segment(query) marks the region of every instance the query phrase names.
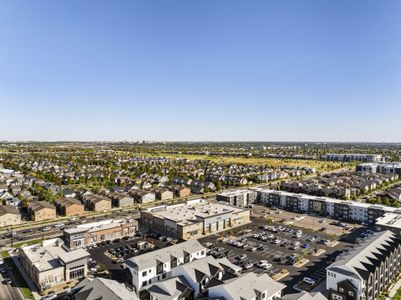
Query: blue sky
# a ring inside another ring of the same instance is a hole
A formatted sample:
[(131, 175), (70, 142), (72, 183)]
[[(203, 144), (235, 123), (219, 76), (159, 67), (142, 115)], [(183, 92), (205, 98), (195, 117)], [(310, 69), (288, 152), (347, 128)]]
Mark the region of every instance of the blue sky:
[(258, 1), (212, 0), (108, 1), (92, 0), (36, 1), (2, 0), (0, 4), (0, 95), (1, 112), (0, 140), (154, 140), (329, 141), (376, 141), (401, 142), (401, 0), (376, 1), (364, 0), (262, 0)]

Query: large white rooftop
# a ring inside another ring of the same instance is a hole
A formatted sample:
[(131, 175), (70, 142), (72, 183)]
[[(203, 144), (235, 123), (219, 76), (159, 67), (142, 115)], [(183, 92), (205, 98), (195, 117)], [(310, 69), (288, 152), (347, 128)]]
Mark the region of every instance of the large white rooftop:
[(244, 211), (244, 209), (232, 207), (231, 206), (215, 203), (211, 203), (205, 200), (198, 199), (196, 200), (187, 201), (186, 203), (168, 206), (161, 206), (147, 209), (147, 211), (160, 218), (168, 219), (180, 224), (184, 225), (193, 222), (198, 222), (206, 218), (211, 217), (222, 214), (230, 213), (234, 213)]
[(42, 244), (37, 244), (29, 246), (24, 247), (21, 249), (34, 266), (39, 270), (39, 272), (56, 268), (61, 267), (65, 264), (73, 261), (87, 257), (90, 255), (88, 252), (82, 249), (77, 249), (72, 251), (68, 251), (61, 239), (56, 238), (56, 239), (47, 240), (42, 242)]

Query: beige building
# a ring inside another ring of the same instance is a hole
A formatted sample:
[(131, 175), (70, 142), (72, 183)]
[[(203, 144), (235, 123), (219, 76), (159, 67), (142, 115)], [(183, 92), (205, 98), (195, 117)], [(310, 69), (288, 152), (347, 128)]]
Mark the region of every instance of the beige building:
[(59, 200), (56, 201), (56, 209), (58, 213), (59, 214), (65, 216), (71, 216), (83, 214), (85, 211), (84, 205), (79, 201), (73, 198), (70, 198), (64, 197)]
[(40, 221), (54, 219), (56, 218), (56, 211), (55, 207), (51, 203), (44, 201), (36, 201), (32, 202), (28, 202), (28, 213), (33, 221)]
[(10, 226), (20, 224), (21, 222), (21, 217), (20, 213), (18, 209), (12, 206), (8, 206), (0, 205), (0, 227)]
[(118, 238), (131, 237), (138, 231), (138, 221), (131, 219), (127, 219), (117, 220), (112, 219), (91, 223), (81, 224), (74, 228), (69, 228), (64, 230), (63, 237), (67, 247), (70, 249), (74, 249), (98, 243), (104, 241), (113, 240)]
[(145, 230), (158, 233), (175, 238), (184, 240), (195, 239), (227, 230), (239, 226), (250, 223), (250, 210), (227, 206), (227, 205), (212, 203), (202, 199), (197, 199), (175, 205), (165, 206), (160, 206), (149, 208), (141, 212), (141, 220)]
[(21, 248), (20, 255), (20, 261), (27, 274), (31, 279), (40, 291), (47, 290), (58, 285), (65, 284), (65, 282), (86, 277), (87, 273), (87, 260), (90, 255), (87, 251), (80, 249), (69, 251), (68, 250), (61, 239), (55, 238), (57, 239), (46, 240), (39, 244), (23, 247)]
[(156, 198), (159, 200), (165, 200), (172, 199), (174, 197), (174, 193), (171, 191), (167, 189), (161, 189), (156, 191)]
[(98, 212), (111, 209), (111, 199), (108, 198), (100, 195), (94, 194), (88, 194), (84, 196), (84, 203), (87, 209), (88, 210)]
[(191, 189), (187, 187), (175, 186), (174, 188), (174, 192), (177, 197), (182, 198), (187, 197), (191, 195)]

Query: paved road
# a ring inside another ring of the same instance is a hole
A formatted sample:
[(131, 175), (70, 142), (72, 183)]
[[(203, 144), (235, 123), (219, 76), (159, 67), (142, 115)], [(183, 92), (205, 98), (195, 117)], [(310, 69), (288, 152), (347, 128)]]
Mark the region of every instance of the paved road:
[(0, 299), (3, 300), (23, 300), (25, 299), (22, 295), (19, 289), (19, 288), (16, 287), (12, 285), (5, 284), (1, 283), (4, 279), (4, 278), (1, 274), (0, 277)]
[[(45, 225), (29, 228), (33, 232), (28, 232), (27, 229), (18, 230), (14, 231), (16, 236), (13, 239), (13, 243), (19, 243), (25, 241), (42, 238), (46, 239), (50, 237), (56, 237), (62, 235), (62, 230), (54, 227), (54, 224), (50, 225)], [(86, 217), (85, 219), (81, 219), (75, 224), (66, 225), (69, 227), (73, 227), (80, 224), (89, 223), (109, 219), (121, 219), (128, 216), (134, 218), (139, 218), (139, 212), (137, 211), (133, 212), (129, 211), (115, 212), (100, 216)], [(8, 246), (11, 245), (11, 239), (8, 238), (4, 239), (0, 239), (0, 247)], [(45, 227), (51, 227), (51, 229), (47, 231), (41, 230)], [(64, 221), (61, 221), (56, 224), (68, 224)]]

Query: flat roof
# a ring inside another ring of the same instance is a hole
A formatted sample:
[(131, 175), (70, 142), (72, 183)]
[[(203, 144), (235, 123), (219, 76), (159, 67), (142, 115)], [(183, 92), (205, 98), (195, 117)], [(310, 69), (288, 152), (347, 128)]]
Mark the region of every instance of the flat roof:
[(170, 220), (182, 225), (187, 225), (194, 222), (198, 222), (206, 218), (228, 213), (235, 213), (245, 211), (245, 209), (237, 208), (222, 204), (216, 203), (211, 203), (203, 199), (195, 200), (197, 201), (192, 200), (182, 204), (167, 206), (157, 207), (146, 210), (151, 213), (155, 216), (161, 218)]
[(385, 213), (384, 216), (381, 217), (376, 220), (376, 225), (381, 225), (389, 227), (397, 228), (401, 228), (401, 216), (400, 214), (392, 213)]
[(123, 224), (127, 224), (132, 223), (125, 219), (120, 219), (116, 220), (112, 219), (108, 219), (110, 220), (106, 220), (78, 225), (76, 227), (72, 228), (65, 229), (64, 232), (70, 234), (75, 234), (87, 232), (95, 232), (101, 230), (108, 229), (116, 227), (120, 227)]
[(90, 255), (86, 250), (80, 249), (69, 251), (65, 248), (62, 240), (58, 238), (54, 239), (48, 240), (42, 242), (42, 244), (37, 244), (29, 246), (24, 247), (21, 249), (25, 254), (30, 261), (39, 271), (39, 272), (57, 268), (62, 267), (63, 263), (67, 263), (88, 257)]

